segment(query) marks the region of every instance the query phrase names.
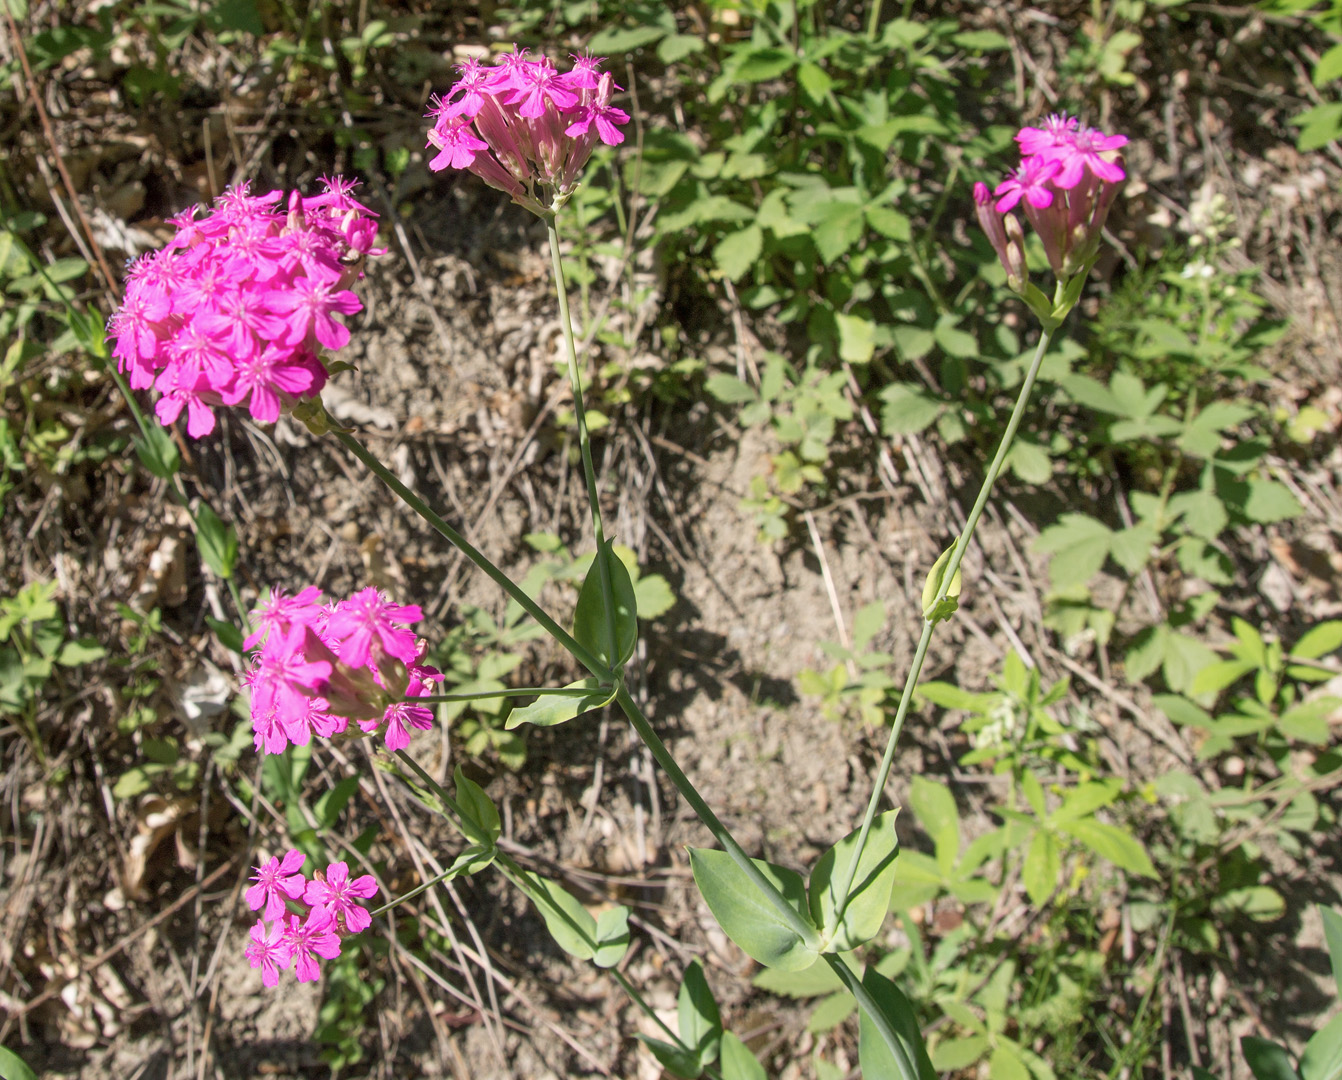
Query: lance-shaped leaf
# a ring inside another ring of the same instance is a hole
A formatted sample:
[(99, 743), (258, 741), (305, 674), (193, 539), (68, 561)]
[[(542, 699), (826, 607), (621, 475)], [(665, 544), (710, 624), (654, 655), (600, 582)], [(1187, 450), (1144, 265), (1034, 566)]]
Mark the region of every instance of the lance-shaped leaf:
[[(817, 954), (770, 899), (763, 894), (728, 854), (718, 850), (689, 848), (691, 864), (696, 884), (713, 914), (726, 934), (751, 957), (767, 967), (800, 970), (810, 966)], [(774, 884), (804, 922), (809, 923), (803, 878), (794, 871), (775, 866), (761, 860), (751, 860), (764, 876)]]
[[(840, 840), (821, 856), (812, 872), (809, 889), (809, 909), (813, 920), (820, 929), (826, 952), (847, 952), (872, 939), (877, 934), (888, 911), (894, 882), (898, 843), (895, 831), (895, 820), (899, 812), (896, 808), (874, 819), (861, 855), (846, 904), (839, 893), (847, 881), (855, 857), (860, 830), (855, 830)], [(837, 915), (842, 904), (843, 911), (841, 924)]]
[[(612, 549), (611, 543), (607, 541), (593, 560), (582, 585), (574, 617), (574, 637), (585, 647), (611, 668), (618, 668), (632, 655), (637, 641), (636, 597), (629, 571)], [(613, 601), (615, 624), (613, 628), (608, 626), (602, 580), (602, 564), (607, 568)]]
[(454, 773), (457, 802), (474, 833), (471, 839), (483, 845), (487, 839), (491, 845), (501, 833), (500, 815), (494, 803), (480, 786), (466, 777), (461, 767), (457, 766)]
[(872, 969), (861, 980), (894, 1031), (899, 1046), (897, 1050), (889, 1046), (865, 1010), (860, 1013), (859, 1043), (859, 1060), (864, 1077), (885, 1078), (892, 1080), (937, 1080), (937, 1075), (925, 1049), (913, 1007), (892, 981)]
[(609, 968), (616, 966), (624, 957), (628, 950), (630, 942), (629, 921), (630, 909), (622, 904), (603, 910), (596, 922), (597, 947), (593, 960), (598, 967)]
[(535, 905), (542, 916), (552, 937), (565, 952), (582, 960), (593, 960), (598, 950), (598, 935), (597, 922), (578, 900), (557, 884), (529, 871), (521, 871), (517, 876), (519, 885)]
[(677, 1018), (681, 1041), (696, 1052), (701, 1067), (717, 1059), (723, 1031), (719, 1009), (698, 961), (692, 961), (685, 970), (679, 994)]
[(564, 689), (587, 691), (582, 694), (543, 694), (529, 705), (512, 710), (506, 723), (506, 729), (511, 730), (525, 723), (540, 727), (557, 726), (589, 711), (603, 707), (612, 701), (616, 691), (610, 687), (605, 687), (594, 677), (588, 677), (567, 685)]

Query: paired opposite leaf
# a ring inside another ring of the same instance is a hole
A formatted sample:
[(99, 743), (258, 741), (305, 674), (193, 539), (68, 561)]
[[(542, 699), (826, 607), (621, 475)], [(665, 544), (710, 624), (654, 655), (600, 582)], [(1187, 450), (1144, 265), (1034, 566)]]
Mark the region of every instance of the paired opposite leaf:
[[(635, 593), (629, 571), (613, 551), (608, 540), (594, 558), (582, 585), (574, 617), (574, 637), (585, 647), (611, 668), (619, 668), (632, 656), (637, 640), (637, 621)], [(614, 609), (615, 627), (608, 626), (602, 580), (603, 564), (607, 571)]]
[(898, 1080), (938, 1080), (922, 1041), (916, 1014), (911, 1004), (894, 983), (872, 968), (861, 980), (894, 1031), (898, 1046), (893, 1048), (887, 1044), (876, 1025), (864, 1010), (860, 1012), (859, 1044), (859, 1059), (864, 1077)]
[(698, 962), (693, 960), (686, 969), (679, 994), (677, 1018), (680, 1038), (684, 1044), (694, 1050), (701, 1068), (717, 1060), (723, 1032), (719, 1009)]
[(860, 830), (854, 830), (826, 851), (817, 862), (811, 876), (808, 900), (812, 920), (820, 928), (825, 952), (847, 952), (876, 937), (888, 911), (894, 882), (898, 843), (895, 831), (895, 820), (899, 811), (895, 809), (882, 814), (874, 820), (861, 855), (840, 923), (836, 917), (842, 898), (837, 894), (846, 882), (856, 851)]
[[(816, 958), (816, 953), (727, 853), (719, 850), (689, 848), (691, 864), (696, 884), (713, 914), (726, 934), (751, 957), (767, 967), (795, 970), (806, 969)], [(794, 871), (772, 865), (762, 860), (751, 860), (761, 873), (775, 885), (804, 921), (808, 922), (805, 887), (801, 876)]]
[(457, 800), (467, 824), (475, 834), (471, 839), (478, 843), (495, 843), (501, 832), (501, 823), (499, 813), (493, 802), (480, 786), (465, 776), (461, 766), (457, 766), (454, 773)]
[(566, 685), (567, 690), (581, 689), (591, 691), (582, 695), (563, 695), (545, 694), (529, 705), (513, 709), (508, 718), (505, 727), (510, 730), (527, 723), (540, 727), (556, 726), (592, 710), (604, 707), (614, 699), (615, 691), (611, 688), (602, 686), (598, 679), (590, 677)]

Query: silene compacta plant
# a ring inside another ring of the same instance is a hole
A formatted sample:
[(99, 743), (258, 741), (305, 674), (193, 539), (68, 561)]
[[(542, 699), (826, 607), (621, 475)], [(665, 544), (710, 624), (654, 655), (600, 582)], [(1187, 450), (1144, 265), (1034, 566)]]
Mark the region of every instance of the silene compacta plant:
[[(322, 409), (319, 395), (351, 333), (339, 319), (362, 310), (354, 289), (376, 244), (376, 218), (354, 199), (355, 184), (337, 177), (312, 196), (231, 189), (205, 214), (189, 211), (176, 218), (177, 234), (162, 251), (133, 263), (124, 302), (111, 322), (115, 358), (133, 388), (157, 392), (156, 416), (168, 426), (185, 412), (188, 435), (209, 436), (220, 407), (241, 406), (263, 424), (287, 413), (337, 440), (513, 599), (585, 669), (585, 677), (565, 687), (512, 688), (505, 695), (535, 700), (513, 712), (509, 723), (553, 726), (605, 705), (619, 708), (717, 844), (689, 850), (695, 883), (726, 934), (760, 964), (789, 972), (826, 964), (860, 1006), (860, 1055), (864, 1076), (920, 1080), (932, 1074), (912, 1006), (891, 980), (863, 964), (855, 951), (878, 935), (890, 907), (897, 853), (893, 810), (880, 812), (898, 741), (934, 628), (956, 611), (962, 558), (1012, 443), (1049, 343), (1076, 302), (1101, 244), (1105, 218), (1123, 174), (1123, 136), (1105, 135), (1063, 115), (1020, 130), (1021, 165), (992, 189), (980, 182), (972, 193), (979, 220), (1016, 291), (1041, 323), (1034, 356), (965, 528), (935, 564), (924, 587), (921, 634), (862, 822), (823, 854), (807, 875), (749, 857), (687, 777), (627, 689), (625, 667), (636, 650), (637, 610), (630, 574), (605, 537), (555, 223), (596, 144), (619, 145), (630, 116), (611, 102), (620, 90), (598, 58), (582, 56), (561, 72), (549, 58), (517, 51), (461, 65), (458, 83), (434, 103), (427, 141), (433, 170), (467, 169), (539, 217), (547, 226), (596, 553), (581, 588), (571, 629), (564, 628)], [(737, 1036), (725, 1031), (699, 965), (685, 971), (679, 1032), (662, 1023), (617, 968), (630, 945), (629, 909), (618, 905), (595, 917), (559, 885), (520, 865), (498, 846), (500, 815), (486, 794), (457, 768), (452, 792), (440, 785), (409, 755), (410, 730), (432, 728), (435, 704), (501, 694), (441, 694), (439, 672), (425, 663), (426, 641), (415, 635), (423, 610), (369, 588), (333, 602), (310, 586), (295, 592), (273, 589), (254, 611), (243, 645), (252, 652), (245, 677), (257, 752), (271, 754), (318, 740), (361, 740), (461, 832), (467, 845), (440, 879), (495, 868), (529, 898), (564, 951), (608, 969), (667, 1036), (644, 1041), (675, 1076), (762, 1077), (764, 1070)], [(258, 864), (245, 902), (258, 913), (245, 953), (270, 987), (285, 969), (308, 981), (373, 919), (361, 903), (377, 893), (375, 879), (336, 861), (306, 878), (303, 852), (289, 851)], [(1025, 233), (1018, 212), (1035, 232), (1056, 282), (1051, 297), (1030, 281)]]

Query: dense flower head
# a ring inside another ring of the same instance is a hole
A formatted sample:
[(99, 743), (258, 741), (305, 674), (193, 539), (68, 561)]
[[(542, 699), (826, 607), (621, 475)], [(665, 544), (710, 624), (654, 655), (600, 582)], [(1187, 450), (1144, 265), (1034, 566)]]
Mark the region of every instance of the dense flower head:
[[(339, 957), (342, 937), (361, 932), (371, 924), (370, 913), (354, 901), (374, 897), (379, 889), (371, 874), (350, 879), (348, 865), (342, 861), (331, 864), (308, 880), (298, 871), (306, 857), (300, 852), (291, 850), (256, 867), (253, 879), (257, 884), (247, 890), (246, 899), (250, 909), (262, 913), (251, 929), (244, 953), (253, 968), (261, 968), (263, 986), (277, 986), (280, 972), (292, 967), (299, 982), (316, 980), (320, 972), (318, 960)], [(290, 908), (307, 908), (298, 914)]]
[(250, 693), (255, 749), (278, 754), (291, 745), (306, 746), (314, 735), (326, 738), (349, 734), (352, 722), (366, 735), (381, 731), (387, 748), (394, 751), (410, 745), (409, 728), (432, 729), (434, 710), (414, 700), (429, 696), (442, 673), (422, 662), (426, 644), (410, 628), (423, 617), (420, 606), (395, 604), (374, 588), (363, 589), (347, 600), (326, 604), (315, 586), (291, 596), (273, 588), (252, 615), (257, 629), (244, 641), (247, 648), (260, 645), (243, 680)]
[(364, 257), (375, 253), (376, 217), (352, 197), (355, 181), (323, 177), (323, 192), (307, 197), (275, 191), (253, 196), (246, 184), (228, 190), (202, 215), (193, 207), (169, 221), (178, 231), (163, 249), (133, 262), (128, 270), (126, 296), (108, 324), (115, 358), (133, 388), (159, 391), (156, 415), (166, 427), (186, 411), (188, 433), (197, 439), (213, 432), (218, 405), (245, 405), (255, 421), (274, 422), (283, 410), (319, 393), (328, 377), (321, 350), (341, 348), (350, 333), (334, 316), (356, 314), (363, 306), (350, 287), (361, 276)]
[(1011, 210), (1020, 209), (1039, 235), (1053, 271), (1061, 280), (1072, 277), (1091, 259), (1097, 249), (1104, 222), (1120, 182), (1125, 179), (1121, 150), (1128, 140), (1125, 135), (1107, 135), (1067, 115), (1057, 114), (1047, 117), (1039, 127), (1023, 127), (1016, 136), (1022, 158), (1020, 165), (991, 191), (981, 182), (974, 187), (976, 214), (1006, 270), (1010, 287), (1021, 293), (1027, 286), (1022, 229)]
[(430, 116), (435, 122), (428, 135), (428, 146), (438, 152), (429, 163), (434, 172), (449, 168), (466, 169), (540, 216), (557, 209), (573, 192), (580, 172), (598, 141), (614, 146), (624, 141), (620, 128), (630, 120), (628, 113), (609, 103), (616, 87), (610, 72), (601, 72), (602, 58), (574, 56), (572, 70), (560, 73), (548, 58), (517, 50), (499, 55), (492, 65), (471, 58), (459, 65), (460, 79), (444, 97), (435, 99)]

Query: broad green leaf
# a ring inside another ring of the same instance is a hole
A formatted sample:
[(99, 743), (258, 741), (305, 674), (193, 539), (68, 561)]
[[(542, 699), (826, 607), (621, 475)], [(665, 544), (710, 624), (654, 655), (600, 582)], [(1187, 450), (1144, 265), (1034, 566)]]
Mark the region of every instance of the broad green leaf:
[(477, 835), (470, 836), (473, 841), (480, 843), (497, 841), (501, 831), (501, 823), (499, 813), (494, 803), (481, 787), (464, 774), (459, 764), (454, 771), (455, 796), (464, 816)]
[(911, 1004), (894, 983), (873, 969), (867, 971), (862, 981), (894, 1031), (898, 1046), (893, 1048), (886, 1043), (876, 1026), (863, 1010), (860, 1015), (859, 1040), (859, 1059), (864, 1077), (886, 1080), (938, 1080), (922, 1040), (916, 1014)]
[(627, 953), (631, 938), (628, 924), (630, 909), (623, 905), (616, 905), (601, 912), (596, 922), (596, 934), (597, 946), (593, 960), (597, 967), (610, 968), (619, 964)]
[(634, 589), (638, 618), (645, 621), (655, 620), (668, 611), (676, 604), (676, 597), (668, 581), (660, 574), (640, 575), (634, 583)]
[(208, 503), (200, 502), (195, 515), (196, 541), (203, 561), (215, 574), (226, 580), (231, 578), (238, 551), (238, 537), (234, 528), (224, 524)]
[(1233, 684), (1255, 668), (1252, 661), (1234, 659), (1215, 662), (1196, 673), (1189, 691), (1196, 694), (1218, 693)]
[[(628, 570), (622, 560), (614, 554), (610, 540), (606, 542), (600, 553), (593, 560), (582, 585), (574, 616), (574, 637), (611, 668), (620, 668), (633, 653), (637, 640), (637, 621), (636, 598)], [(606, 625), (606, 612), (601, 570), (603, 562), (608, 569), (616, 626), (612, 628)]]
[[(725, 851), (689, 848), (691, 866), (696, 883), (708, 906), (724, 931), (746, 953), (765, 966), (796, 971), (810, 967), (817, 954)], [(775, 885), (804, 922), (808, 922), (805, 886), (801, 876), (794, 871), (759, 860), (751, 860), (761, 873)]]
[(723, 1031), (719, 1009), (698, 961), (692, 961), (685, 970), (678, 998), (677, 1020), (681, 1042), (694, 1049), (701, 1065), (710, 1064), (717, 1059)]
[(1007, 1040), (1002, 1040), (994, 1050), (990, 1058), (988, 1071), (993, 1080), (1033, 1080), (1030, 1070), (1017, 1052), (1015, 1046)]
[(1255, 1036), (1243, 1036), (1240, 1042), (1241, 1051), (1256, 1080), (1301, 1080), (1285, 1048), (1268, 1040)]
[(1154, 523), (1149, 521), (1140, 521), (1132, 526), (1115, 532), (1110, 536), (1110, 553), (1116, 562), (1130, 574), (1137, 574), (1149, 561), (1153, 551), (1160, 539), (1160, 535)]
[(879, 931), (889, 909), (898, 852), (895, 822), (898, 813), (896, 809), (879, 815), (873, 822), (859, 860), (840, 926), (835, 917), (842, 899), (837, 893), (843, 886), (853, 862), (860, 829), (855, 830), (828, 849), (817, 862), (811, 874), (808, 898), (812, 919), (821, 930), (826, 952), (847, 952), (872, 939)]
[(863, 234), (864, 220), (861, 205), (837, 201), (827, 206), (823, 217), (815, 224), (811, 235), (823, 263), (827, 266), (834, 262), (858, 243)]
[(56, 658), (56, 662), (65, 667), (72, 667), (95, 661), (102, 658), (106, 655), (106, 649), (91, 638), (86, 637), (78, 639), (67, 641), (62, 646)]
[(736, 82), (753, 83), (776, 78), (792, 68), (797, 61), (797, 54), (790, 49), (771, 47), (749, 49), (745, 54), (742, 60), (732, 66), (732, 74)]
[(1334, 45), (1322, 54), (1316, 63), (1312, 75), (1312, 80), (1315, 86), (1321, 88), (1327, 83), (1342, 76), (1342, 42)]
[(966, 1069), (981, 1059), (991, 1044), (987, 1035), (974, 1035), (969, 1037), (944, 1039), (931, 1054), (932, 1065), (941, 1073), (956, 1072)]
[(1130, 832), (1118, 826), (1101, 823), (1088, 818), (1059, 823), (1059, 828), (1068, 833), (1096, 854), (1126, 872), (1155, 879), (1158, 875), (1143, 845)]
[(830, 1031), (850, 1018), (857, 1009), (857, 1003), (852, 993), (845, 989), (819, 1001), (812, 1010), (807, 1020), (807, 1031), (813, 1034), (820, 1034)]
[(1060, 845), (1049, 830), (1041, 828), (1034, 833), (1022, 867), (1022, 880), (1031, 901), (1037, 908), (1042, 907), (1059, 883), (1061, 872), (1061, 854)]
[(894, 383), (884, 389), (879, 395), (884, 403), (882, 411), (882, 430), (888, 436), (917, 433), (925, 429), (935, 422), (945, 408), (945, 404), (920, 387), (910, 384)]
[(933, 331), (934, 340), (947, 355), (959, 359), (974, 359), (980, 354), (977, 341), (973, 334), (957, 328), (954, 324), (954, 317), (944, 317), (938, 321)]
[(713, 257), (716, 267), (729, 280), (738, 281), (748, 273), (760, 256), (763, 248), (763, 230), (757, 225), (752, 224), (743, 229), (727, 234), (714, 246)]
[(543, 878), (532, 872), (523, 870), (518, 873), (518, 883), (540, 912), (553, 939), (567, 953), (581, 960), (591, 960), (596, 956), (597, 940), (597, 922), (578, 900), (556, 883)]
[(977, 30), (960, 32), (952, 36), (952, 41), (959, 47), (967, 50), (984, 52), (1005, 50), (1010, 48), (1010, 41), (999, 32), (990, 30)]
[(233, 623), (206, 616), (204, 621), (213, 631), (217, 639), (223, 646), (231, 651), (240, 655), (244, 652), (243, 643), (245, 639), (241, 630)]
[(1309, 1039), (1302, 1053), (1300, 1061), (1300, 1075), (1303, 1080), (1342, 1080), (1342, 1014), (1335, 1017)]
[(915, 774), (910, 790), (909, 805), (924, 829), (933, 840), (937, 864), (943, 874), (948, 874), (958, 858), (961, 841), (960, 818), (954, 797), (946, 785)]
[(1061, 516), (1058, 524), (1043, 530), (1034, 545), (1037, 552), (1054, 554), (1048, 567), (1053, 590), (1061, 591), (1074, 586), (1087, 584), (1101, 568), (1109, 553), (1113, 534), (1102, 522), (1083, 514), (1069, 513)]
[(767, 1080), (767, 1072), (737, 1035), (727, 1031), (722, 1037), (720, 1069), (723, 1080)]
[(663, 39), (658, 46), (657, 51), (658, 58), (663, 64), (670, 65), (704, 49), (704, 42), (702, 38), (687, 34), (673, 34)]
[(511, 711), (505, 725), (508, 731), (525, 724), (530, 724), (539, 727), (557, 726), (585, 713), (608, 705), (615, 695), (614, 689), (602, 686), (597, 678), (590, 676), (565, 686), (565, 690), (582, 689), (590, 691), (582, 696), (548, 694), (539, 696), (536, 701)]
[(1018, 438), (1011, 447), (1007, 459), (1007, 463), (1018, 478), (1027, 483), (1041, 485), (1049, 481), (1053, 473), (1053, 461), (1048, 451), (1041, 445), (1024, 438)]
[(1299, 502), (1286, 486), (1275, 480), (1248, 480), (1248, 492), (1243, 509), (1244, 514), (1252, 523), (1269, 524), (1298, 517), (1304, 511)]

